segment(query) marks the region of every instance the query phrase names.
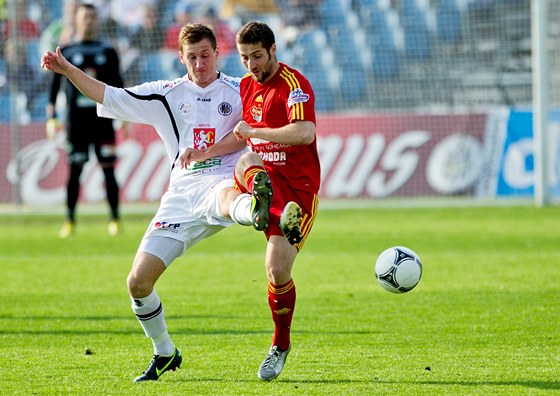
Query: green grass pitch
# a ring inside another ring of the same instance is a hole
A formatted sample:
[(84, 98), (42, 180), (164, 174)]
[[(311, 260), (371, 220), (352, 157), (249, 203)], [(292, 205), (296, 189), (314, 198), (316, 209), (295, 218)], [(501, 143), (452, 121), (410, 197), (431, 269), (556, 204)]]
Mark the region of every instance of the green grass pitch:
[[(139, 241), (152, 214), (123, 214), (123, 234), (113, 238), (106, 234), (106, 215), (80, 215), (77, 234), (68, 241), (57, 238), (62, 215), (2, 215), (0, 227), (0, 395), (389, 395), (558, 394), (560, 390), (560, 207), (538, 209), (530, 207), (455, 208), (379, 208), (320, 211), (314, 228), (292, 271), (299, 296), (292, 326), (293, 348), (281, 377), (272, 383), (259, 382), (256, 372), (269, 346), (273, 326), (267, 302), (264, 264), (265, 236), (246, 227), (233, 226), (199, 244), (172, 265), (155, 286), (164, 304), (170, 334), (184, 356), (182, 370), (164, 374), (159, 382), (136, 384), (131, 380), (145, 369), (153, 350), (132, 313), (126, 287), (126, 277)], [(404, 245), (418, 252), (425, 268), (420, 284), (408, 294), (396, 295), (383, 290), (374, 280), (373, 269), (377, 254), (392, 245)]]

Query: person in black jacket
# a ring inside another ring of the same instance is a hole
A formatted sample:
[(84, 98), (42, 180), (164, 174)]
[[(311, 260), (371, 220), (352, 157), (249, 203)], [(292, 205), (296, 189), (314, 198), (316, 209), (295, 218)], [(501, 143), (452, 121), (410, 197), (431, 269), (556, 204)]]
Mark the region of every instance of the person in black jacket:
[[(104, 173), (107, 197), (110, 208), (110, 220), (107, 229), (112, 236), (119, 232), (119, 187), (115, 178), (114, 167), (116, 160), (115, 132), (112, 120), (98, 117), (96, 111), (96, 103), (82, 94), (73, 84), (67, 83), (65, 87), (66, 101), (66, 122), (68, 162), (70, 169), (67, 185), (67, 218), (59, 234), (62, 239), (73, 234), (75, 226), (75, 214), (80, 188), (80, 178), (84, 165), (89, 159), (89, 148), (93, 145), (98, 161)], [(62, 52), (69, 61), (89, 75), (109, 85), (123, 88), (123, 83), (119, 68), (119, 59), (116, 51), (111, 46), (96, 39), (99, 22), (96, 8), (90, 4), (80, 4), (76, 11), (76, 41), (62, 48)], [(52, 83), (49, 102), (47, 106), (47, 134), (53, 136), (54, 132), (61, 130), (55, 111), (55, 106), (62, 79), (61, 74), (55, 74)]]

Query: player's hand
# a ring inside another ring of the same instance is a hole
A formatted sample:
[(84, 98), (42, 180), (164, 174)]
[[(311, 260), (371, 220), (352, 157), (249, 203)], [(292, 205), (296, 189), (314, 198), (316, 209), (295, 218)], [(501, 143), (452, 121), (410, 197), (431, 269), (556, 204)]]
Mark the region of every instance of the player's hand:
[(46, 134), (47, 138), (51, 140), (55, 140), (58, 133), (62, 132), (63, 128), (63, 127), (58, 120), (59, 119), (53, 118), (49, 118), (51, 119), (48, 119), (45, 126), (46, 126)]
[(63, 56), (61, 52), (60, 47), (57, 47), (55, 52), (47, 51), (44, 53), (41, 59), (41, 67), (45, 70), (49, 70), (61, 74), (65, 74), (71, 66), (70, 62)]
[(201, 150), (192, 148), (187, 148), (183, 154), (179, 158), (181, 166), (181, 169), (186, 169), (191, 162), (196, 161), (200, 162), (205, 161), (208, 157), (205, 150)]
[(233, 129), (233, 133), (234, 133), (238, 141), (248, 138), (246, 137), (250, 137), (251, 127), (244, 121), (239, 121), (235, 128)]

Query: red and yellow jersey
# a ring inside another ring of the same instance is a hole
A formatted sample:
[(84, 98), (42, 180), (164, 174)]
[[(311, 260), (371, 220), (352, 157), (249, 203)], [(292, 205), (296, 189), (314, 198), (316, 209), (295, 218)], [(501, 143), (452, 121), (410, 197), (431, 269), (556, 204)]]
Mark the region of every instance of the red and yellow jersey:
[[(250, 75), (246, 75), (241, 81), (240, 91), (243, 108), (243, 118), (250, 126), (258, 128), (263, 127), (278, 128), (299, 120), (305, 121), (316, 122), (314, 105), (315, 101), (314, 93), (308, 80), (298, 71), (281, 63), (279, 69), (271, 79), (262, 84), (255, 81)], [(310, 145), (289, 145), (276, 143), (261, 139), (248, 139), (248, 144), (252, 151), (260, 155), (270, 176), (277, 181), (283, 180), (292, 188), (317, 194), (320, 186), (320, 166), (317, 148), (316, 139)]]

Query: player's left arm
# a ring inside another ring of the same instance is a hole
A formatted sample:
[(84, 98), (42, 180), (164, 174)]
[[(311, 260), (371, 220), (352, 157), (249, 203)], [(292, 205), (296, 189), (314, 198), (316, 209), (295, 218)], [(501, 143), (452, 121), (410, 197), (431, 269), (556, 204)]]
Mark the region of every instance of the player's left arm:
[(315, 140), (315, 122), (300, 120), (296, 120), (291, 123), (282, 127), (276, 128), (270, 128), (266, 127), (260, 128), (254, 128), (250, 126), (244, 121), (240, 121), (234, 129), (234, 132), (239, 139), (250, 138), (258, 138), (281, 144), (295, 145), (309, 145)]
[(187, 148), (184, 153), (180, 157), (181, 168), (186, 168), (191, 162), (196, 161), (201, 162), (207, 159), (239, 151), (246, 147), (246, 140), (238, 140), (234, 134), (235, 133), (230, 133), (215, 144), (205, 149), (201, 149)]
[(98, 103), (102, 103), (104, 96), (106, 84), (96, 79), (91, 77), (72, 64), (62, 55), (60, 47), (57, 47), (55, 52), (48, 51), (41, 57), (41, 67), (46, 70), (50, 70), (63, 75), (67, 78), (86, 96)]

